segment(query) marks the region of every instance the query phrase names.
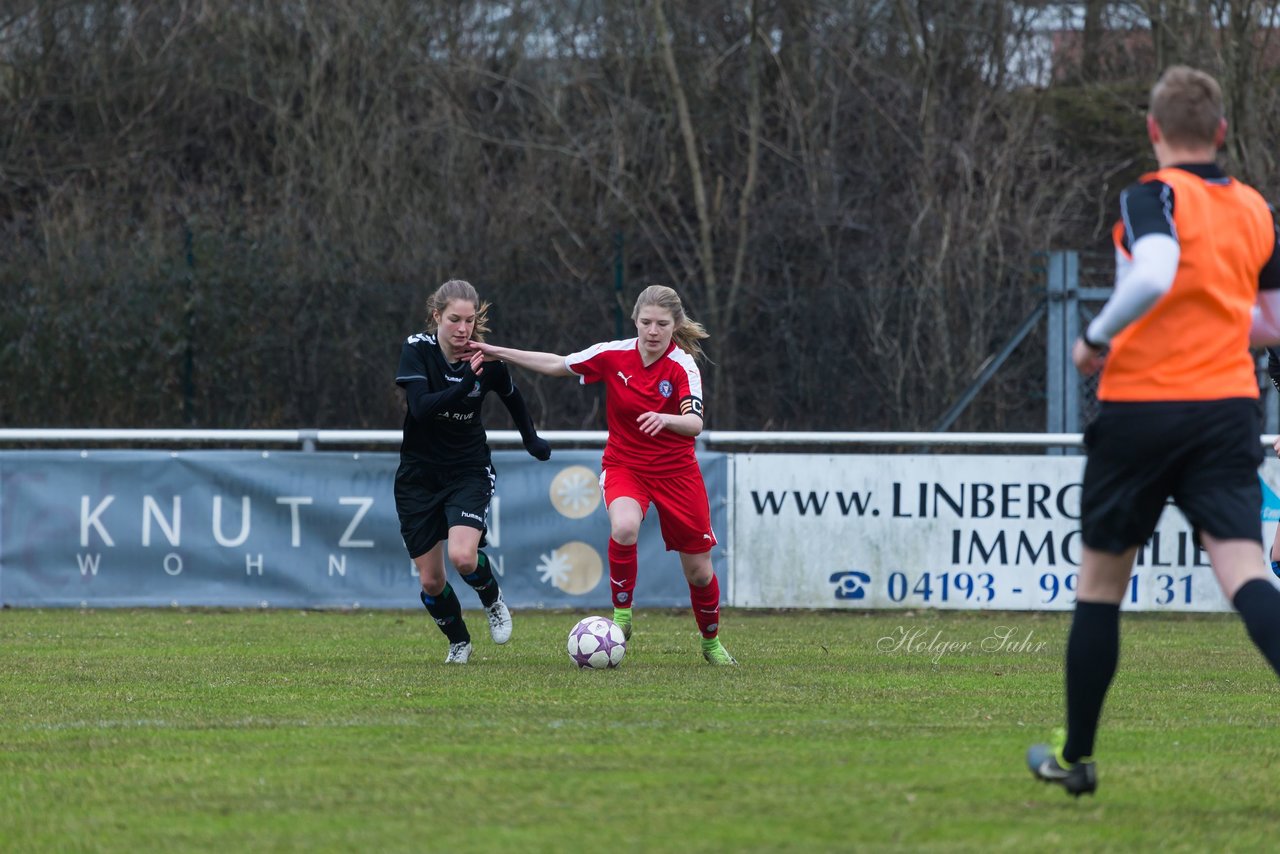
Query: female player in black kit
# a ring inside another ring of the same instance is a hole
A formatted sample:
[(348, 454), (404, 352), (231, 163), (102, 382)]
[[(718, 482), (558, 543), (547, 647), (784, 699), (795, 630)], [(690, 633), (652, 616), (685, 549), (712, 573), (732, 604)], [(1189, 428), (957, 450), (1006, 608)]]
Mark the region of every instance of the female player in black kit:
[(443, 547), (446, 541), (450, 560), (466, 583), (476, 591), (487, 614), (492, 640), (500, 645), (510, 640), (512, 618), (483, 550), (488, 508), (497, 480), (480, 414), (484, 395), (495, 391), (510, 413), (528, 452), (540, 461), (550, 458), (550, 445), (538, 436), (524, 401), (503, 362), (484, 362), (481, 352), (468, 353), (471, 340), (481, 340), (486, 329), (488, 303), (481, 303), (473, 285), (457, 279), (443, 283), (427, 301), (427, 331), (409, 337), (403, 345), (396, 380), (405, 393), (407, 406), (399, 466), (395, 478), (395, 498), (403, 540), (421, 579), (421, 600), (450, 643), (446, 663), (466, 664), (473, 648), (457, 596), (446, 578)]

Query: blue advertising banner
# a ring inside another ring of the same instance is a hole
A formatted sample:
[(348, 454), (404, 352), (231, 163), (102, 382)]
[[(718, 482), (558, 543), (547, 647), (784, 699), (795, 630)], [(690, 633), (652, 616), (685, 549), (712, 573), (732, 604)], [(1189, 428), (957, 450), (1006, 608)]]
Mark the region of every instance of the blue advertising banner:
[[(400, 539), (392, 489), (397, 453), (218, 451), (0, 451), (0, 604), (22, 607), (107, 607), (162, 606), (303, 608), (419, 608), (417, 575)], [(600, 451), (557, 451), (549, 462), (538, 462), (521, 451), (494, 452), (498, 488), (490, 508), (488, 553), (512, 608), (561, 607), (600, 609), (610, 607), (607, 561), (609, 526), (598, 484)], [(685, 607), (690, 600), (677, 555), (665, 551), (654, 511), (650, 512), (639, 535), (638, 606)], [(701, 453), (716, 534), (724, 541), (713, 550), (713, 561), (722, 580), (726, 573), (728, 465), (724, 454)], [(479, 602), (450, 571), (465, 608), (477, 608)]]

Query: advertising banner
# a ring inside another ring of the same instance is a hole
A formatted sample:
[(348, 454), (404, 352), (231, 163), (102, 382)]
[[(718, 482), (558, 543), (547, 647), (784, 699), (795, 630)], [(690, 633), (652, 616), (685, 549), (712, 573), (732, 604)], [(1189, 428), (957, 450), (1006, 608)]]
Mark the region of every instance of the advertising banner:
[[(0, 451), (0, 603), (20, 607), (210, 606), (223, 607), (416, 608), (418, 579), (401, 541), (391, 490), (398, 455), (259, 451)], [(1081, 551), (1078, 517), (1082, 456), (702, 454), (701, 458), (719, 544), (712, 553), (726, 606), (764, 608), (940, 608), (1062, 610), (1073, 606)], [(494, 453), (498, 489), (490, 509), (488, 552), (512, 608), (559, 607), (604, 610), (610, 607), (606, 561), (609, 527), (598, 487), (599, 451), (559, 451), (545, 464), (515, 451)], [(1183, 514), (1171, 505), (1140, 555), (1123, 607), (1130, 610), (1229, 611)], [(654, 511), (640, 531), (638, 606), (688, 607), (688, 594), (677, 556), (664, 550)], [(1280, 517), (1280, 462), (1269, 458), (1261, 470), (1264, 499), (1260, 527), (1268, 546)], [(479, 600), (450, 572), (465, 608), (475, 609)]]
[[(733, 571), (734, 604), (742, 607), (865, 608), (917, 608), (1059, 610), (1073, 607), (1081, 550), (1079, 514), (1083, 456), (823, 455), (736, 454), (734, 458)], [(1230, 611), (1184, 516), (1170, 504), (1151, 540), (1142, 548), (1123, 607), (1130, 610), (1189, 611)], [(1269, 458), (1262, 468), (1264, 503), (1260, 525), (1268, 548), (1280, 514), (1276, 486), (1280, 479), (1280, 462)]]
[[(419, 608), (417, 574), (401, 541), (392, 492), (397, 453), (221, 451), (103, 451), (0, 451), (0, 603), (20, 607), (205, 606), (319, 608)], [(494, 452), (497, 486), (490, 510), (487, 553), (512, 608), (561, 607), (601, 610), (611, 607), (606, 554), (610, 529), (598, 485), (600, 451), (556, 451), (549, 462), (537, 462), (523, 451)], [(637, 605), (687, 607), (690, 600), (677, 555), (665, 551), (652, 510), (640, 531)], [(727, 531), (727, 465), (723, 454), (701, 453), (716, 532)], [(450, 569), (450, 578), (466, 609), (479, 608), (478, 599)], [(724, 578), (726, 546), (712, 550), (717, 572)]]

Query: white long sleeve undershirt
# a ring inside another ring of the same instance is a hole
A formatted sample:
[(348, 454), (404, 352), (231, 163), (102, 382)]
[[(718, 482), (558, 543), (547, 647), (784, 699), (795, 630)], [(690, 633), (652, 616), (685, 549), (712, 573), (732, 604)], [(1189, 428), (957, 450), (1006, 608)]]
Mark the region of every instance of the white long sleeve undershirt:
[(1148, 311), (1171, 287), (1176, 276), (1180, 253), (1180, 244), (1169, 235), (1155, 233), (1146, 235), (1134, 242), (1129, 258), (1117, 249), (1117, 280), (1113, 294), (1100, 312), (1087, 327), (1087, 338), (1092, 343), (1106, 345), (1121, 331)]

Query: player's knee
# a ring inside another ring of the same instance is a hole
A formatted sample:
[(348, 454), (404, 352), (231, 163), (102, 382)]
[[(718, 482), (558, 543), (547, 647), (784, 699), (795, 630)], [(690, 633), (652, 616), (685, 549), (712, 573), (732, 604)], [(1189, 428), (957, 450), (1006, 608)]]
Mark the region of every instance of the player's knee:
[(714, 576), (712, 571), (708, 570), (704, 571), (686, 572), (686, 579), (693, 587), (702, 588), (708, 586), (711, 582)]
[(443, 573), (438, 574), (424, 572), (420, 572), (420, 582), (423, 589), (427, 594), (434, 597), (439, 595), (443, 592), (446, 580)]
[(686, 581), (695, 587), (704, 587), (711, 583), (714, 576), (714, 569), (711, 561), (707, 560), (694, 562), (683, 566)]
[(611, 538), (620, 545), (625, 546), (629, 546), (635, 544), (638, 539), (639, 526), (628, 524), (616, 524), (611, 526)]
[(455, 548), (451, 547), (449, 550), (449, 560), (460, 574), (470, 574), (476, 570), (478, 557), (477, 550), (463, 547)]

